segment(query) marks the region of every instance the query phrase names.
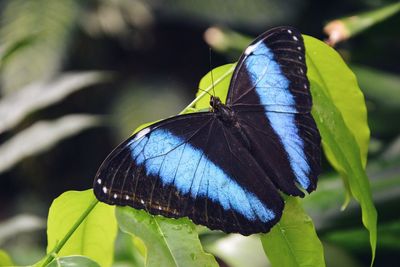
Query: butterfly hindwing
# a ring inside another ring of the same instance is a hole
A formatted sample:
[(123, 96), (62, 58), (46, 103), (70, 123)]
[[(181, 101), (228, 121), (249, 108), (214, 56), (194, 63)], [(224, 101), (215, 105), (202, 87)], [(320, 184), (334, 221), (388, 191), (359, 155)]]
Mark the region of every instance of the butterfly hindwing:
[(95, 180), (94, 191), (98, 199), (110, 204), (127, 205), (140, 209), (144, 209), (152, 213), (174, 218), (188, 216), (196, 223), (205, 225), (212, 229), (220, 229), (226, 232), (237, 232), (247, 235), (252, 233), (268, 231), (280, 218), (283, 207), (283, 202), (277, 190), (251, 155), (242, 144), (217, 118), (214, 113), (199, 113), (179, 116), (160, 122), (140, 131), (115, 149), (101, 166)]
[(269, 118), (274, 118), (270, 122), (262, 112), (239, 112), (238, 115), (240, 123), (245, 132), (248, 133), (251, 143), (250, 150), (253, 156), (263, 168), (277, 188), (289, 195), (300, 196), (305, 196), (299, 187), (311, 192), (316, 188), (317, 176), (320, 171), (320, 137), (314, 121), (310, 114), (294, 114), (271, 112)]

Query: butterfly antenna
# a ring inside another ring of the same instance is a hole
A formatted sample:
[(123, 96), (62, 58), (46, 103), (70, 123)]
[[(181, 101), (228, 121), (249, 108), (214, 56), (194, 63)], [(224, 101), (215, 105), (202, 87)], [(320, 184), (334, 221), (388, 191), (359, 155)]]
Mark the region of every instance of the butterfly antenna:
[(214, 81), (212, 67), (211, 60), (211, 56), (212, 50), (210, 46), (209, 51), (209, 65), (211, 77), (212, 85), (213, 95), (216, 96), (215, 92)]
[(213, 95), (208, 92), (208, 91), (201, 88), (198, 88), (198, 90), (202, 91), (208, 94), (208, 95), (213, 96)]

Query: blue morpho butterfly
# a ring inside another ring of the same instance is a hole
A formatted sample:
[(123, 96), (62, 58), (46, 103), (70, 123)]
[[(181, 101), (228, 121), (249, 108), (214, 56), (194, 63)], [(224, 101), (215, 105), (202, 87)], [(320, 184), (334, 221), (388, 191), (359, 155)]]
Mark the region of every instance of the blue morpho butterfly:
[(225, 105), (216, 97), (210, 96), (210, 111), (175, 116), (158, 122), (143, 129), (118, 146), (106, 159), (98, 170), (94, 183), (94, 193), (101, 202), (123, 206), (128, 205), (138, 209), (145, 209), (151, 214), (177, 218), (187, 216), (194, 222), (214, 229), (246, 235), (267, 231), (280, 220), (284, 204), (281, 194), (304, 197), (304, 191), (310, 192), (315, 190), (320, 168), (320, 136), (310, 112), (312, 104), (308, 80), (306, 76), (305, 49), (302, 36), (296, 29), (289, 27), (278, 27), (265, 32), (249, 45), (240, 58), (233, 74)]

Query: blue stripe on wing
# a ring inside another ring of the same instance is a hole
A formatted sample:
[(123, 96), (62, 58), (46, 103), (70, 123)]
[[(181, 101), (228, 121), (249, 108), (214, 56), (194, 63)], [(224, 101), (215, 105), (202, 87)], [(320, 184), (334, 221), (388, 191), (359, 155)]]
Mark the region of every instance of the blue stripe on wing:
[(271, 221), (275, 218), (275, 214), (272, 210), (267, 208), (255, 195), (242, 187), (231, 177), (227, 174), (218, 166), (208, 159), (204, 152), (196, 148), (181, 138), (164, 129), (155, 129), (148, 135), (133, 140), (130, 145), (132, 158), (135, 160), (137, 165), (144, 165), (147, 175), (152, 175), (160, 178), (164, 185), (174, 185), (180, 193), (185, 194), (190, 193), (191, 197), (205, 197), (219, 204), (226, 210), (232, 209), (252, 221), (259, 219), (263, 222)]
[(284, 75), (278, 63), (274, 59), (272, 51), (261, 41), (249, 47), (250, 48), (247, 52), (251, 53), (245, 61), (246, 68), (248, 72), (252, 84), (256, 87), (256, 91), (260, 99), (261, 104), (265, 106), (265, 108), (274, 107), (269, 110), (280, 112), (296, 112), (295, 104), (296, 105), (294, 98), (289, 89), (290, 82)]
[[(310, 166), (306, 159), (307, 158), (304, 152), (304, 143), (299, 134), (299, 130), (295, 122), (296, 105), (294, 97), (289, 89), (290, 82), (283, 73), (278, 63), (274, 60), (274, 56), (271, 50), (265, 45), (263, 40), (249, 47), (247, 51), (249, 54), (245, 62), (246, 67), (251, 81), (260, 99), (261, 104), (264, 105), (265, 114), (275, 132), (279, 137), (288, 155), (290, 165), (295, 175), (297, 181), (304, 189), (308, 189), (310, 182), (308, 175), (310, 172)], [(273, 111), (269, 111), (268, 106), (274, 106)]]

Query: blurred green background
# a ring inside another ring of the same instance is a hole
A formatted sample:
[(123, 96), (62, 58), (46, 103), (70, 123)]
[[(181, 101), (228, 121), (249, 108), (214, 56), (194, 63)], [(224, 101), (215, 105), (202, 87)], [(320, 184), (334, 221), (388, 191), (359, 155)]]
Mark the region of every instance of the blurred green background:
[[(218, 26), (254, 37), (273, 26), (292, 25), (305, 34), (324, 39), (323, 26), (334, 19), (381, 7), (398, 1), (362, 0), (349, 1), (287, 0), (238, 0), (234, 1), (212, 0), (177, 0), (173, 1), (157, 0), (0, 0), (0, 248), (6, 251), (17, 264), (32, 264), (44, 255), (46, 243), (46, 217), (51, 201), (64, 191), (90, 189), (97, 168), (112, 148), (129, 136), (139, 124), (164, 118), (179, 113), (194, 97), (200, 78), (213, 67), (236, 61), (239, 53), (235, 51), (210, 52), (203, 35), (210, 26)], [(379, 215), (377, 256), (375, 266), (393, 266), (400, 251), (400, 99), (400, 15), (397, 14), (367, 29), (336, 47), (355, 73), (366, 98), (371, 132), (371, 140), (367, 170), (372, 186), (374, 199)], [(342, 213), (340, 208), (344, 200), (343, 187), (337, 174), (324, 161), (324, 172), (320, 180), (317, 191), (303, 201), (306, 210), (311, 215), (324, 246), (327, 266), (368, 266), (370, 259), (368, 233), (362, 227), (359, 207), (353, 203)], [(203, 235), (202, 240), (210, 251), (234, 247), (249, 251), (258, 251), (260, 244), (249, 239), (241, 243), (232, 237), (225, 238), (222, 245)], [(126, 237), (120, 237), (117, 242), (115, 261), (116, 266), (140, 266), (137, 253), (127, 250), (124, 245)], [(266, 262), (262, 253), (248, 255), (244, 253), (242, 258), (251, 257), (257, 266), (263, 266)]]

